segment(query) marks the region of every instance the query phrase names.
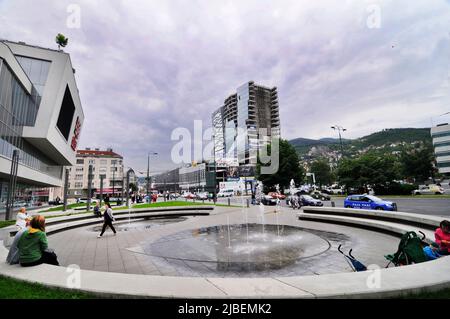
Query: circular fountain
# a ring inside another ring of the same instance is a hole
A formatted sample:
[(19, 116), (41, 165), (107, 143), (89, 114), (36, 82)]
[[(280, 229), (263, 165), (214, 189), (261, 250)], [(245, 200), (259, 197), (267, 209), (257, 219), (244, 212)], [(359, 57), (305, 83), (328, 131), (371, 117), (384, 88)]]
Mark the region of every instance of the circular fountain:
[(326, 239), (301, 228), (283, 225), (240, 224), (236, 225), (220, 225), (179, 232), (159, 239), (144, 246), (143, 250), (146, 255), (163, 258), (176, 263), (180, 261), (188, 261), (191, 265), (197, 263), (208, 263), (210, 269), (220, 272), (224, 271), (253, 272), (262, 270), (281, 269), (288, 266), (294, 266), (302, 259), (311, 257), (325, 252), (329, 249), (330, 245)]

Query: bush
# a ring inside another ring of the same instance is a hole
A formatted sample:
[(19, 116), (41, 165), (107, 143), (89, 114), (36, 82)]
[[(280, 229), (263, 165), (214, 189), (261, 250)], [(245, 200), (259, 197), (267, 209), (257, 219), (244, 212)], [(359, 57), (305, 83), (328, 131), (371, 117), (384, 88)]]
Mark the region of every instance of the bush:
[(379, 185), (374, 187), (375, 194), (378, 195), (411, 195), (414, 189), (418, 189), (415, 185), (407, 184), (391, 183), (388, 185)]

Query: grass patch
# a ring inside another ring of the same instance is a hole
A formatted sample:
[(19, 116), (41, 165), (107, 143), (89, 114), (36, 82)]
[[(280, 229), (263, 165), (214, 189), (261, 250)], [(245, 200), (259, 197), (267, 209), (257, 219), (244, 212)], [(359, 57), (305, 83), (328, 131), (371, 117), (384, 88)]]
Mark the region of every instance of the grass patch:
[[(229, 207), (242, 207), (238, 205), (232, 205), (228, 206), (227, 204), (214, 204), (213, 202), (205, 201), (204, 203), (200, 201), (192, 202), (194, 201), (168, 201), (166, 202), (146, 203), (133, 205), (132, 208), (136, 209), (141, 208), (157, 208), (164, 207), (197, 206), (201, 206), (203, 205), (208, 206)], [(118, 206), (117, 208), (113, 208), (114, 210), (123, 209), (125, 209), (123, 207), (119, 208)]]
[[(132, 208), (153, 208), (164, 207), (185, 206), (189, 206), (208, 205), (214, 205), (213, 202), (209, 203), (205, 201), (205, 203), (200, 202), (186, 201), (166, 201), (166, 202), (146, 203), (133, 205)], [(116, 209), (124, 209), (122, 208), (113, 208)]]
[(7, 226), (15, 225), (16, 221), (14, 220), (8, 220), (4, 221), (0, 221), (0, 228), (9, 227)]
[[(61, 211), (63, 210), (63, 206), (61, 205), (57, 206), (56, 206), (43, 211), (41, 212), (52, 212)], [(84, 206), (86, 206), (86, 203), (73, 203), (75, 204), (71, 204), (67, 205), (67, 209), (72, 209)]]
[(87, 293), (75, 291), (66, 290), (57, 288), (50, 288), (40, 284), (34, 283), (29, 283), (1, 276), (0, 275), (0, 299), (88, 299), (99, 298), (95, 296)]
[(413, 294), (409, 294), (402, 297), (399, 299), (450, 299), (450, 288), (446, 288), (438, 291), (432, 292), (427, 292), (425, 291)]

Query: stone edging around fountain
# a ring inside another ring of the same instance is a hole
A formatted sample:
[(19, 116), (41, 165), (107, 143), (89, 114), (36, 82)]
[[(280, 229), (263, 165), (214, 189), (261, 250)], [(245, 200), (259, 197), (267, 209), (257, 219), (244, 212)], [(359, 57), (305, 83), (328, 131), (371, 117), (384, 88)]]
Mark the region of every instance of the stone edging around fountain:
[[(158, 276), (102, 272), (86, 270), (79, 270), (80, 286), (75, 289), (101, 296), (111, 297), (152, 298), (376, 298), (396, 296), (425, 290), (432, 291), (445, 288), (450, 286), (450, 257), (444, 257), (437, 260), (414, 265), (354, 273), (344, 273), (313, 276), (260, 278), (213, 278)], [(30, 282), (38, 282), (47, 286), (67, 289), (75, 271), (68, 268), (48, 265), (43, 265), (27, 268), (7, 265), (4, 261), (8, 251), (0, 242), (0, 275)], [(380, 227), (381, 232), (386, 226), (385, 221), (367, 220), (363, 223), (370, 223), (372, 228)], [(405, 226), (401, 224), (389, 225), (391, 231), (402, 232)], [(342, 216), (341, 218), (356, 218)], [(355, 220), (348, 220), (349, 224)]]

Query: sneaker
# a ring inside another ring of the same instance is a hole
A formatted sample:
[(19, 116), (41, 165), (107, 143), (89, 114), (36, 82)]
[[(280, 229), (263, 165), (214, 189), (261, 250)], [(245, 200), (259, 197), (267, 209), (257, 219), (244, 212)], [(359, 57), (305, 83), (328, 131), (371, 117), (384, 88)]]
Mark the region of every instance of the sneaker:
[(101, 238), (103, 236), (99, 235), (98, 234), (97, 238)]
[(118, 235), (116, 234), (118, 233), (114, 233), (114, 236)]

